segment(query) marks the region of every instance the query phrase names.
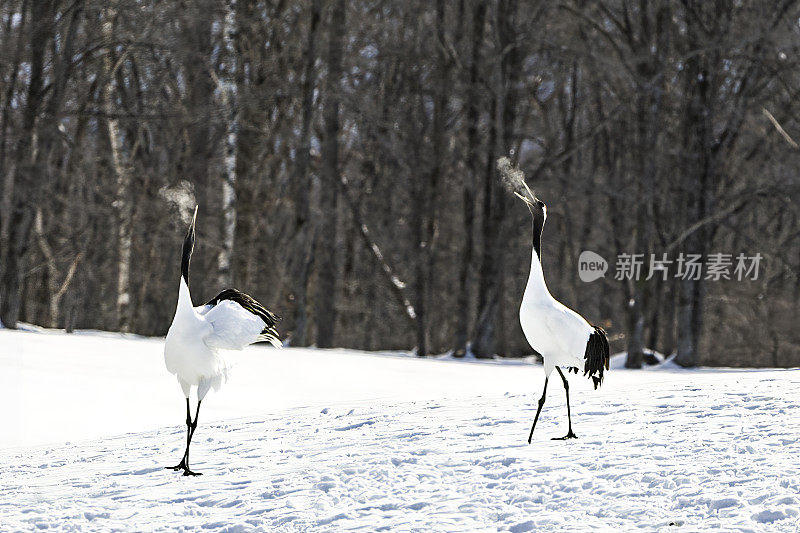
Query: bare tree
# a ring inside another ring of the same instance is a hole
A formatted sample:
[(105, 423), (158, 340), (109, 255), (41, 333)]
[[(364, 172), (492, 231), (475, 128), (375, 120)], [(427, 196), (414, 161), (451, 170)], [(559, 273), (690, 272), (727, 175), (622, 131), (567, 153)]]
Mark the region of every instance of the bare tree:
[(325, 82), (324, 133), (322, 151), (322, 184), (319, 201), (321, 214), (318, 247), (317, 245), (318, 285), (315, 309), (317, 334), (316, 341), (318, 347), (324, 348), (333, 346), (336, 321), (336, 297), (338, 270), (337, 263), (337, 233), (338, 213), (337, 209), (339, 180), (339, 145), (340, 123), (339, 119), (341, 90), (340, 80), (342, 75), (342, 59), (344, 44), (346, 3), (342, 0), (338, 0), (330, 5), (328, 36), (327, 65), (328, 70)]
[(236, 0), (226, 0), (222, 29), (223, 38), (224, 62), (221, 78), (217, 79), (222, 98), (222, 107), (226, 116), (226, 122), (224, 146), (224, 170), (221, 181), (221, 190), (223, 222), (222, 240), (218, 258), (218, 273), (220, 286), (230, 286), (232, 282), (231, 264), (234, 247), (236, 228), (236, 180), (237, 138), (240, 118), (236, 100), (237, 66), (235, 44), (236, 26)]
[(294, 178), (294, 191), (296, 206), (295, 225), (296, 229), (295, 260), (294, 300), (295, 306), (294, 329), (292, 336), (292, 344), (301, 346), (307, 344), (307, 334), (308, 312), (307, 294), (316, 237), (312, 229), (310, 203), (311, 180), (309, 174), (310, 147), (312, 122), (314, 106), (315, 74), (314, 66), (317, 59), (317, 43), (319, 39), (319, 26), (322, 8), (321, 0), (312, 0), (309, 19), (309, 27), (304, 55), (303, 78), (301, 90), (302, 105), (299, 146), (297, 152)]

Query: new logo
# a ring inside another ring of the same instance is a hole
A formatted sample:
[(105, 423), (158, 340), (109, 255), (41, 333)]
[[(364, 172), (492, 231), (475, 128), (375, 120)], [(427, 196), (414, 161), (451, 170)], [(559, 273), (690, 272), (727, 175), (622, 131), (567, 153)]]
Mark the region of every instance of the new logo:
[(580, 279), (584, 282), (591, 282), (605, 276), (608, 269), (608, 262), (601, 256), (594, 252), (586, 250), (580, 254), (578, 262)]

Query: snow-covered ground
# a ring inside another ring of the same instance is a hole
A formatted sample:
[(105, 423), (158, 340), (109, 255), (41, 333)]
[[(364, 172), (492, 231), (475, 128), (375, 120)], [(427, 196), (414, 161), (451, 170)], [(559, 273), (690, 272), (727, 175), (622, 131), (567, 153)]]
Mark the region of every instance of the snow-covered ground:
[(611, 370), (601, 390), (593, 391), (588, 380), (570, 375), (576, 441), (550, 441), (566, 432), (564, 393), (557, 380), (553, 381), (532, 445), (525, 443), (543, 381), (541, 366), (431, 360), (339, 350), (269, 349), (255, 346), (241, 354), (227, 387), (206, 397), (192, 448), (192, 467), (205, 475), (189, 479), (162, 468), (178, 462), (185, 442), (184, 407), (178, 384), (163, 368), (162, 340), (129, 338), (108, 334), (0, 333), (0, 530), (196, 530), (527, 531), (638, 530), (653, 531), (798, 531), (800, 524), (800, 370), (684, 371), (666, 365), (645, 371)]

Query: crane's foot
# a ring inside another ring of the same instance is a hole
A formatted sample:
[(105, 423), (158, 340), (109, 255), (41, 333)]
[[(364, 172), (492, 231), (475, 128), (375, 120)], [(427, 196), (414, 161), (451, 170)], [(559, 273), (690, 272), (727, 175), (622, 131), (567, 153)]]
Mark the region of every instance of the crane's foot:
[(202, 475), (202, 473), (191, 471), (187, 466), (184, 459), (178, 465), (169, 467), (165, 467), (165, 469), (172, 470), (176, 472), (183, 469), (183, 476), (197, 476)]
[(183, 470), (181, 469), (186, 470), (185, 459), (178, 464), (179, 465), (165, 467), (165, 469), (170, 469), (174, 471)]
[(570, 430), (564, 437), (557, 438), (553, 438), (550, 440), (560, 440), (575, 439), (579, 438)]

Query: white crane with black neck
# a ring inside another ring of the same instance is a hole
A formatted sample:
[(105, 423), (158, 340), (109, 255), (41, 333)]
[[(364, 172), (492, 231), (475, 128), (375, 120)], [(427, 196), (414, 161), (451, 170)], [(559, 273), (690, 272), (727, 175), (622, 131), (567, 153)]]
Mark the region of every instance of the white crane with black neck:
[(583, 368), (583, 375), (592, 378), (595, 390), (602, 383), (604, 370), (609, 369), (609, 346), (605, 331), (600, 327), (591, 324), (579, 314), (555, 299), (550, 293), (545, 282), (541, 260), (541, 236), (547, 216), (546, 204), (538, 199), (528, 187), (520, 170), (512, 168), (510, 161), (504, 158), (497, 162), (504, 180), (516, 196), (523, 200), (531, 213), (533, 221), (533, 247), (530, 272), (520, 309), (520, 322), (524, 333), (531, 347), (543, 357), (545, 376), (544, 388), (528, 439), (529, 445), (545, 399), (549, 377), (554, 369), (559, 373), (566, 392), (568, 419), (568, 431), (565, 436), (554, 440), (577, 438), (572, 429), (569, 399), (569, 384), (562, 370), (577, 372)]
[[(228, 350), (239, 350), (258, 341), (268, 341), (277, 347), (281, 347), (276, 326), (279, 318), (251, 297), (235, 289), (226, 289), (202, 306), (193, 307), (189, 289), (189, 265), (195, 241), (196, 206), (191, 223), (183, 243), (180, 284), (175, 316), (167, 334), (164, 353), (167, 370), (176, 375), (186, 400), (187, 443), (184, 454), (178, 465), (166, 468), (176, 471), (182, 470), (184, 476), (202, 475), (189, 469), (189, 447), (196, 428), (201, 402), (210, 389), (218, 390), (227, 379), (229, 366), (226, 356)], [(197, 405), (194, 422), (191, 417), (189, 396), (192, 386), (197, 388)]]

